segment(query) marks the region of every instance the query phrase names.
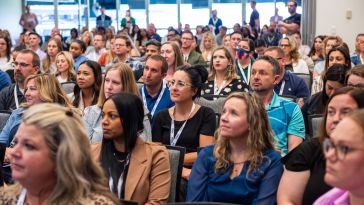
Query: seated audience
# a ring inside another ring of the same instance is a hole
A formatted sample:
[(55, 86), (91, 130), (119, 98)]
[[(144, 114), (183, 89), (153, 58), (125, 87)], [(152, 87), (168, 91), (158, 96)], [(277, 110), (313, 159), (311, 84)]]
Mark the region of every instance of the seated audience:
[(304, 73), (309, 74), (309, 71), (307, 63), (303, 60), (298, 51), (298, 45), (294, 37), (292, 36), (288, 36), (290, 37), (285, 37), (281, 39), (279, 46), (283, 49), (285, 56), (284, 55), (285, 61), (285, 69), (292, 72), (297, 73)]
[(245, 38), (244, 38), (238, 42), (235, 55), (236, 55), (236, 72), (239, 76), (241, 80), (242, 80), (247, 84), (251, 83), (250, 82), (251, 72), (251, 67), (254, 62), (254, 58), (253, 57), (255, 49), (254, 43), (251, 39)]
[(84, 54), (87, 55), (93, 47), (94, 45), (94, 39), (93, 41), (94, 34), (90, 31), (86, 31), (88, 30), (84, 31), (81, 35), (80, 39), (83, 43), (84, 42), (86, 49), (84, 50)]
[(42, 61), (42, 65), (41, 72), (43, 73), (54, 74), (56, 71), (56, 55), (63, 50), (61, 42), (58, 39), (54, 38), (50, 38), (47, 44), (46, 55), (45, 59)]
[(220, 120), (220, 125), (216, 135), (217, 140), (216, 145), (211, 145), (201, 150), (195, 163), (192, 170), (188, 186), (188, 190), (187, 201), (201, 201), (222, 202), (238, 204), (272, 205), (276, 204), (276, 193), (281, 175), (283, 171), (283, 167), (280, 161), (280, 154), (274, 148), (274, 140), (273, 133), (270, 127), (267, 114), (264, 110), (264, 105), (256, 96), (245, 93), (234, 93), (229, 96), (225, 102)]
[(146, 142), (141, 139), (139, 134), (143, 129), (144, 110), (142, 101), (135, 94), (129, 93), (118, 93), (107, 98), (102, 107), (102, 115), (103, 141), (93, 145), (93, 152), (100, 162), (105, 174), (109, 180), (109, 188), (119, 199), (132, 200), (138, 202), (138, 204), (165, 204), (168, 199), (171, 183), (171, 177), (168, 153), (165, 147), (150, 142)]
[(102, 80), (101, 67), (96, 61), (87, 60), (81, 64), (77, 72), (76, 77), (76, 84), (74, 88), (74, 92), (68, 97), (72, 100), (72, 105), (78, 108), (84, 113), (85, 108), (96, 104), (99, 96), (101, 84), (102, 84)]
[[(3, 129), (0, 135), (0, 143), (4, 144), (8, 147), (13, 147), (14, 143), (13, 144), (15, 134), (16, 134), (20, 123), (23, 112), (32, 105), (46, 102), (53, 103), (57, 103), (62, 105), (66, 107), (73, 107), (71, 103), (64, 92), (62, 88), (53, 75), (43, 74), (39, 74), (37, 75), (32, 75), (27, 78), (25, 82), (25, 94), (26, 102), (21, 104), (20, 107), (12, 112)], [(7, 165), (3, 170), (5, 173), (5, 180), (7, 183), (11, 181), (10, 170)], [(8, 163), (10, 158), (8, 150), (12, 148), (7, 148), (6, 156), (4, 161)]]
[(356, 87), (364, 89), (364, 65), (358, 65), (353, 68), (347, 71), (346, 78), (345, 82), (346, 86), (352, 87)]
[[(346, 66), (338, 64), (334, 64), (334, 65), (330, 67), (324, 76), (323, 81), (324, 86), (322, 91), (311, 96), (304, 104), (301, 110), (303, 115), (306, 127), (307, 129), (308, 125), (308, 117), (309, 115), (318, 114), (323, 114), (329, 98), (333, 93), (336, 89), (340, 88), (345, 86), (345, 75), (348, 70)], [(308, 133), (308, 130), (306, 130), (306, 133)]]
[(359, 205), (364, 203), (363, 189), (364, 187), (364, 176), (363, 165), (364, 157), (363, 153), (364, 149), (364, 111), (363, 109), (355, 111), (349, 116), (341, 121), (336, 127), (329, 138), (326, 138), (323, 143), (323, 149), (326, 160), (326, 165), (325, 182), (335, 187), (315, 201), (314, 205), (329, 205), (333, 204), (352, 205)]
[(174, 42), (166, 41), (168, 42), (163, 43), (161, 47), (161, 54), (165, 59), (167, 61), (168, 67), (167, 72), (167, 76), (165, 77), (165, 81), (168, 82), (173, 76), (173, 75), (177, 69), (177, 67), (181, 66), (184, 64), (183, 59), (179, 46)]
[(239, 79), (239, 76), (237, 75), (235, 66), (234, 59), (230, 52), (227, 48), (223, 47), (217, 47), (213, 52), (211, 58), (210, 69), (210, 73), (208, 77), (208, 81), (205, 82), (202, 88), (201, 95), (205, 98), (211, 100), (214, 98), (208, 95), (213, 95), (228, 96), (231, 92), (241, 91), (248, 92), (249, 86), (243, 80)]
[(280, 76), (280, 66), (277, 60), (269, 56), (261, 56), (253, 63), (251, 74), (251, 88), (263, 102), (268, 115), (272, 130), (274, 131), (275, 137), (275, 147), (280, 150), (283, 156), (300, 144), (305, 137), (305, 126), (301, 111), (298, 105), (294, 102), (290, 101), (278, 96), (274, 91), (274, 86), (278, 83)]
[(40, 61), (39, 57), (36, 53), (29, 49), (25, 49), (20, 51), (13, 63), (14, 69), (14, 77), (15, 83), (1, 90), (0, 95), (0, 110), (6, 110), (11, 111), (19, 108), (21, 103), (25, 102), (24, 91), (25, 88), (24, 83), (26, 78), (31, 75), (39, 73), (40, 67)]
[(306, 83), (303, 79), (299, 77), (295, 74), (289, 71), (285, 70), (285, 65), (284, 50), (279, 47), (272, 46), (272, 47), (267, 48), (264, 54), (272, 57), (277, 60), (280, 66), (280, 76), (278, 84), (275, 85), (274, 90), (278, 95), (291, 96), (297, 98), (297, 102), (301, 99), (310, 96), (310, 92), (308, 87)]
[(343, 43), (342, 45), (336, 46), (335, 46), (328, 52), (327, 57), (325, 61), (327, 66), (324, 70), (321, 75), (316, 77), (313, 82), (312, 88), (312, 92), (316, 93), (322, 91), (323, 87), (323, 84), (322, 77), (327, 70), (334, 64), (342, 64), (346, 66), (348, 71), (349, 70), (351, 69), (351, 61), (349, 51), (347, 47)]
[(356, 41), (358, 45), (357, 53), (352, 56), (351, 55), (351, 60), (355, 66), (356, 65), (364, 64), (364, 33), (357, 34)]
[(205, 32), (202, 37), (201, 43), (200, 46), (201, 54), (205, 62), (208, 64), (210, 63), (210, 60), (212, 56), (212, 53), (217, 46), (216, 43), (215, 36), (210, 32)]
[(29, 107), (34, 104), (43, 103), (41, 102), (57, 103), (63, 105), (67, 107), (73, 107), (71, 103), (64, 92), (62, 88), (54, 76), (46, 74), (39, 74), (37, 75), (32, 75), (27, 78), (24, 84), (25, 86), (25, 94), (26, 102), (22, 103), (19, 108), (13, 111), (10, 116), (1, 132), (0, 137), (0, 143), (7, 144), (5, 145), (10, 146), (13, 140), (21, 120), (22, 113)]
[(282, 161), (285, 165), (285, 170), (280, 183), (278, 193), (278, 204), (296, 204), (311, 205), (317, 198), (330, 189), (330, 186), (324, 182), (325, 166), (325, 160), (322, 148), (322, 144), (325, 138), (330, 138), (334, 129), (343, 118), (356, 109), (364, 107), (364, 91), (357, 88), (351, 88), (347, 87), (336, 90), (329, 100), (322, 121), (318, 136), (315, 136), (304, 142), (284, 157)]
[(0, 70), (5, 71), (13, 69), (12, 64), (13, 60), (11, 57), (12, 43), (11, 38), (6, 32), (2, 31), (0, 33)]
[(76, 81), (76, 74), (74, 68), (74, 62), (72, 56), (69, 52), (65, 51), (60, 51), (56, 56), (56, 64), (57, 70), (55, 74), (56, 77), (60, 84), (61, 83), (72, 81)]
[(0, 191), (0, 200), (2, 204), (74, 204), (107, 205), (118, 204), (117, 200), (107, 188), (107, 180), (103, 175), (101, 167), (92, 159), (90, 149), (80, 117), (71, 110), (54, 104), (47, 103), (33, 106), (24, 112), (23, 117), (14, 141), (15, 145), (10, 154), (12, 175), (17, 184), (4, 187)]
[(210, 108), (195, 104), (193, 100), (200, 95), (203, 82), (205, 82), (208, 74), (206, 69), (202, 65), (189, 66), (185, 65), (178, 68), (169, 82), (171, 100), (175, 103), (174, 107), (160, 111), (154, 120), (154, 123), (152, 131), (153, 142), (160, 142), (166, 145), (186, 147), (186, 154), (184, 158), (184, 167), (182, 175), (183, 179), (188, 179), (191, 168), (197, 157), (197, 148), (206, 146), (215, 142), (213, 137), (216, 126), (216, 120), (214, 111)]
[[(107, 98), (114, 94), (125, 92), (133, 94), (139, 96), (138, 89), (132, 72), (130, 68), (127, 64), (121, 63), (117, 63), (110, 67), (106, 72), (101, 85), (100, 92), (97, 104), (91, 106), (85, 109), (83, 118), (84, 118), (86, 129), (91, 143), (95, 143), (101, 141), (103, 133), (101, 124), (102, 118), (102, 112), (101, 108)], [(149, 112), (145, 112), (144, 121), (144, 128), (143, 133), (139, 133), (144, 140), (151, 141), (151, 133), (150, 122), (148, 116)]]
[[(313, 77), (314, 79), (321, 75), (321, 73), (329, 66), (327, 65), (326, 64), (326, 59), (328, 55), (328, 52), (334, 47), (343, 44), (343, 41), (341, 37), (337, 36), (328, 36), (324, 39), (322, 47), (323, 51), (323, 53), (322, 54), (324, 58), (323, 61), (317, 62), (314, 67)], [(312, 94), (314, 94), (313, 92)]]
[(143, 78), (144, 85), (139, 88), (139, 92), (142, 98), (144, 105), (149, 112), (152, 123), (154, 118), (160, 110), (167, 109), (174, 106), (174, 102), (171, 101), (169, 89), (166, 84), (163, 80), (167, 75), (168, 65), (167, 61), (160, 55), (152, 55), (146, 61), (144, 69), (142, 78)]
[(312, 46), (308, 55), (314, 63), (315, 65), (319, 62), (324, 60), (323, 53), (323, 42), (326, 36), (322, 35), (319, 35), (314, 38), (314, 42)]
[(72, 40), (70, 46), (69, 51), (72, 55), (74, 60), (75, 71), (77, 72), (80, 65), (81, 64), (87, 60), (87, 58), (82, 54), (85, 52), (86, 48), (86, 46), (84, 42), (80, 40)]
[(98, 61), (101, 55), (106, 51), (105, 47), (106, 39), (104, 35), (102, 34), (96, 34), (94, 37), (93, 42), (94, 40), (94, 45), (88, 49), (88, 53), (85, 53), (85, 56), (89, 59), (94, 61)]
[(186, 30), (182, 32), (181, 38), (182, 44), (181, 48), (181, 52), (183, 56), (183, 60), (184, 62), (189, 64), (190, 65), (202, 64), (206, 64), (205, 60), (203, 59), (202, 55), (193, 49), (192, 44), (194, 40), (194, 36), (191, 31), (187, 30)]

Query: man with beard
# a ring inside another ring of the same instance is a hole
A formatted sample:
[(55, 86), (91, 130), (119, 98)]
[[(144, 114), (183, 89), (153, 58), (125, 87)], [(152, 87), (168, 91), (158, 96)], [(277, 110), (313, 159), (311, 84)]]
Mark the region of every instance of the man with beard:
[(268, 32), (264, 33), (261, 38), (264, 40), (268, 48), (269, 47), (274, 46), (278, 46), (279, 44), (280, 39), (282, 38), (282, 34), (276, 31), (276, 24), (275, 22), (271, 22), (268, 28)]
[(280, 82), (280, 65), (275, 58), (268, 56), (260, 56), (254, 63), (252, 67), (250, 84), (251, 88), (264, 104), (268, 115), (272, 130), (274, 131), (276, 148), (279, 149), (283, 156), (300, 144), (305, 137), (305, 127), (302, 114), (299, 107), (296, 103), (284, 99), (280, 97), (274, 92), (274, 87)]
[(183, 31), (181, 41), (182, 39), (182, 46), (181, 51), (183, 55), (184, 62), (189, 64), (191, 65), (202, 64), (206, 64), (201, 54), (196, 51), (192, 48), (192, 44), (194, 39), (194, 36), (191, 31)]
[(40, 61), (39, 57), (35, 52), (31, 50), (27, 49), (20, 51), (13, 63), (14, 67), (14, 77), (15, 83), (3, 89), (0, 93), (0, 110), (7, 110), (11, 111), (17, 109), (22, 102), (25, 102), (24, 91), (24, 87), (25, 79), (29, 76), (38, 73), (40, 68)]
[(288, 8), (288, 12), (289, 12), (291, 16), (283, 20), (283, 23), (282, 21), (278, 22), (278, 26), (280, 29), (281, 33), (286, 34), (292, 34), (298, 31), (300, 31), (301, 15), (301, 14), (296, 13), (297, 3), (295, 0), (288, 0), (287, 6)]

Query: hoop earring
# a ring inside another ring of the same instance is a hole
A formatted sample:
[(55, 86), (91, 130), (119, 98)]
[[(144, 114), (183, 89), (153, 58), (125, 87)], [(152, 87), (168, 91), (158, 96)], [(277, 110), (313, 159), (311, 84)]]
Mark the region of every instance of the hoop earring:
[(228, 69), (227, 69), (230, 73), (233, 69), (233, 68), (232, 64), (229, 64), (228, 67)]

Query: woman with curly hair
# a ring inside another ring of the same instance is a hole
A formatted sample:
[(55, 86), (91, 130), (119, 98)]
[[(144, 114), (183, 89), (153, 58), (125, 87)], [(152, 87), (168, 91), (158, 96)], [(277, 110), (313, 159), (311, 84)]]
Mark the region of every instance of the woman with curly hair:
[(256, 96), (246, 93), (233, 93), (227, 99), (224, 104), (219, 127), (215, 135), (217, 141), (215, 145), (208, 146), (201, 150), (191, 172), (188, 186), (187, 201), (205, 201), (222, 202), (238, 204), (276, 204), (276, 194), (280, 179), (283, 171), (283, 167), (280, 161), (280, 154), (274, 148), (274, 141), (273, 132), (270, 127), (267, 114), (264, 110), (264, 105)]

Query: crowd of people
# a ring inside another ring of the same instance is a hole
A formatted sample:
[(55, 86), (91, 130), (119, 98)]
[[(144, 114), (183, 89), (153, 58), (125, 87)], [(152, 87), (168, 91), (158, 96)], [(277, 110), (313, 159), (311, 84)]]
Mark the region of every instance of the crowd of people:
[[(35, 32), (35, 23), (23, 21), (24, 31), (17, 45), (13, 46), (9, 32), (0, 30), (0, 110), (11, 113), (0, 133), (0, 192), (0, 204), (117, 204), (127, 201), (134, 201), (138, 204), (164, 204), (170, 202), (170, 194), (176, 180), (171, 168), (170, 147), (178, 146), (185, 150), (176, 200), (182, 202), (209, 202), (264, 205), (269, 204), (341, 204), (360, 205), (364, 203), (364, 133), (364, 34), (357, 34), (355, 48), (351, 54), (348, 46), (340, 36), (316, 36), (312, 46), (301, 45), (300, 14), (296, 13), (297, 1), (289, 0), (287, 4), (291, 16), (283, 20), (276, 12), (269, 26), (261, 26), (255, 0), (250, 0), (253, 12), (249, 23), (242, 26), (235, 24), (231, 33), (227, 33), (227, 28), (214, 10), (207, 26), (198, 26), (194, 34), (187, 25), (184, 29), (171, 27), (165, 37), (159, 36), (154, 25), (150, 24), (147, 29), (139, 28), (129, 10), (121, 23), (123, 28), (116, 33), (109, 27), (112, 23), (103, 10), (97, 20), (97, 29), (92, 31), (72, 29), (70, 38), (63, 38), (58, 28), (52, 29), (51, 38), (42, 44), (40, 35)], [(313, 135), (310, 124), (312, 115), (321, 115), (322, 121), (317, 135)], [(220, 98), (224, 100), (220, 113), (213, 106)], [(70, 91), (65, 88), (70, 84), (75, 85)], [(308, 76), (309, 81), (300, 76)]]

